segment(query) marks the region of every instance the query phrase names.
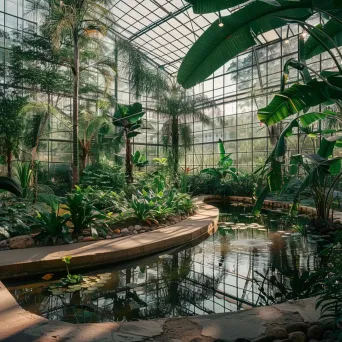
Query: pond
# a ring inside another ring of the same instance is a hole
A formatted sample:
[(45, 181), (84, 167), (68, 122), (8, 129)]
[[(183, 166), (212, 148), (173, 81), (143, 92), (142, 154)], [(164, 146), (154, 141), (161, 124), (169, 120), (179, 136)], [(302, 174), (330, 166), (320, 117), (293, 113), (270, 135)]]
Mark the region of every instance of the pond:
[[(251, 215), (251, 206), (220, 205), (220, 220), (224, 222), (216, 233), (204, 240), (162, 254), (116, 265), (81, 271), (86, 281), (82, 285), (60, 288), (58, 283), (63, 274), (56, 274), (29, 280), (9, 280), (4, 283), (21, 306), (26, 310), (49, 319), (78, 323), (91, 322), (103, 322), (185, 316), (239, 311), (251, 307), (265, 304), (265, 298), (261, 295), (258, 284), (262, 283), (262, 275), (276, 275), (282, 280), (284, 270), (315, 270), (319, 265), (318, 250), (325, 242), (319, 237), (304, 238), (300, 233), (290, 233), (294, 225), (303, 227), (309, 223), (309, 218), (301, 214), (295, 218), (289, 218), (286, 213), (263, 211), (260, 217), (256, 218)], [(270, 293), (275, 289), (267, 288)]]

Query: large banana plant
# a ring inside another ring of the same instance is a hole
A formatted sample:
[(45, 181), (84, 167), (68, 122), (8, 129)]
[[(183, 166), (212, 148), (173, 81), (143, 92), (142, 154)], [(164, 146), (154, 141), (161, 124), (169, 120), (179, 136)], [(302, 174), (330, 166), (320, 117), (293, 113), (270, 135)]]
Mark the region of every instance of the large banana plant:
[(142, 108), (142, 103), (134, 103), (133, 105), (125, 106), (118, 104), (117, 109), (114, 114), (113, 119), (113, 124), (120, 129), (119, 130), (116, 139), (119, 141), (125, 140), (126, 148), (126, 180), (129, 185), (133, 182), (133, 174), (132, 151), (132, 144), (131, 139), (142, 133), (138, 131), (142, 126), (142, 118), (145, 114)]
[(22, 191), (20, 187), (15, 181), (8, 177), (0, 176), (0, 190), (11, 192), (13, 194), (19, 197), (23, 196), (22, 195)]
[(226, 153), (225, 149), (224, 144), (221, 139), (220, 140), (219, 138), (218, 147), (220, 158), (218, 162), (218, 167), (216, 168), (207, 168), (202, 170), (201, 173), (206, 174), (216, 177), (221, 180), (225, 178), (228, 174), (232, 176), (235, 179), (237, 179), (236, 170), (233, 166), (232, 168), (233, 161), (231, 157), (231, 153), (227, 154)]
[[(326, 139), (322, 138), (320, 147), (316, 154), (310, 155), (303, 153), (297, 155), (291, 156), (290, 160), (286, 160), (286, 138), (290, 137), (293, 133), (294, 128), (297, 128), (300, 132), (305, 133), (307, 128), (313, 124), (325, 119), (330, 116), (337, 115), (329, 110), (322, 113), (310, 113), (304, 114), (295, 119), (290, 122), (281, 134), (275, 147), (265, 164), (264, 167), (256, 171), (260, 176), (263, 186), (259, 188), (258, 198), (254, 208), (254, 214), (258, 215), (262, 207), (264, 201), (270, 192), (277, 192), (281, 193), (285, 191), (295, 178), (296, 180), (299, 174), (304, 174), (304, 178), (299, 188), (295, 194), (292, 206), (292, 210), (298, 207), (300, 196), (307, 189), (311, 191), (316, 205), (317, 213), (317, 217), (322, 219), (328, 221), (333, 199), (333, 190), (342, 175), (341, 170), (341, 157), (332, 158), (334, 147), (342, 145), (342, 137), (334, 136)], [(330, 187), (327, 187), (327, 178), (332, 176), (333, 180)], [(314, 134), (321, 135), (327, 132), (318, 130)], [(337, 131), (331, 132), (332, 133), (339, 133)]]

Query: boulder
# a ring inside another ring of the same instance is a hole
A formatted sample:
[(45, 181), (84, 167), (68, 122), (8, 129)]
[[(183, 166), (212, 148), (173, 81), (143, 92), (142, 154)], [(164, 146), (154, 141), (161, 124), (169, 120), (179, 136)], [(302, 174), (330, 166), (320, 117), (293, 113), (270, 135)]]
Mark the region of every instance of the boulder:
[(135, 225), (134, 228), (134, 230), (138, 231), (142, 229), (143, 228), (139, 225)]
[(288, 333), (297, 332), (295, 331), (300, 331), (306, 333), (308, 329), (308, 325), (302, 322), (297, 322), (299, 323), (291, 323), (285, 326), (287, 327), (285, 328)]
[(8, 247), (8, 241), (10, 240), (1, 240), (0, 243), (0, 248), (4, 248)]
[(322, 338), (324, 331), (324, 330), (323, 326), (319, 325), (314, 325), (310, 326), (307, 332), (307, 335), (309, 340), (312, 339), (320, 340)]
[(133, 231), (135, 229), (134, 226), (130, 226), (127, 228), (129, 231)]
[(133, 232), (134, 235), (137, 235), (138, 233), (135, 229)]
[(282, 328), (273, 328), (268, 331), (267, 334), (274, 337), (274, 339), (283, 340), (288, 338), (288, 334), (286, 330)]
[(121, 228), (121, 233), (124, 234), (129, 234), (129, 230), (127, 228), (123, 228), (122, 230)]
[(296, 331), (289, 334), (289, 339), (293, 341), (294, 342), (305, 342), (307, 341), (307, 337), (305, 333), (301, 331)]
[(113, 232), (113, 233), (118, 234), (120, 234), (120, 229), (115, 229)]
[(20, 249), (29, 248), (35, 246), (35, 243), (33, 239), (30, 235), (22, 235), (24, 236), (19, 236), (11, 238), (9, 241), (9, 247), (12, 249)]

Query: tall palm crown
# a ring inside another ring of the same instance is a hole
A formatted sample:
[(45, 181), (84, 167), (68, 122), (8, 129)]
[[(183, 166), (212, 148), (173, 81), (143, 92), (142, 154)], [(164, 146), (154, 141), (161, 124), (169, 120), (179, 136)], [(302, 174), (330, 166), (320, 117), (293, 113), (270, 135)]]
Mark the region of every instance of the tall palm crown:
[[(79, 101), (81, 62), (80, 58), (87, 58), (87, 51), (81, 51), (81, 42), (92, 40), (92, 41), (99, 45), (100, 40), (97, 35), (105, 35), (107, 31), (107, 26), (114, 24), (114, 17), (108, 9), (110, 5), (114, 5), (114, 0), (67, 0), (63, 1), (47, 0), (30, 0), (31, 9), (40, 11), (44, 16), (45, 21), (42, 27), (42, 32), (51, 37), (53, 45), (56, 50), (60, 50), (62, 46), (71, 46), (73, 51), (72, 56), (65, 55), (67, 60), (70, 56), (72, 62), (69, 66), (72, 72), (73, 80), (73, 107), (72, 111), (73, 123), (73, 128), (72, 133), (73, 139), (73, 183), (77, 184), (79, 180), (79, 164), (78, 127)], [(96, 69), (103, 69), (97, 65)]]
[(213, 121), (204, 111), (205, 108), (215, 108), (215, 102), (203, 95), (190, 95), (174, 80), (172, 79), (170, 89), (162, 94), (158, 101), (158, 105), (157, 109), (161, 116), (166, 120), (162, 128), (163, 142), (166, 149), (170, 149), (174, 175), (178, 173), (179, 163), (179, 155), (180, 147), (184, 148), (185, 151), (190, 149), (193, 143), (193, 137), (191, 125), (196, 120), (208, 125), (212, 125)]

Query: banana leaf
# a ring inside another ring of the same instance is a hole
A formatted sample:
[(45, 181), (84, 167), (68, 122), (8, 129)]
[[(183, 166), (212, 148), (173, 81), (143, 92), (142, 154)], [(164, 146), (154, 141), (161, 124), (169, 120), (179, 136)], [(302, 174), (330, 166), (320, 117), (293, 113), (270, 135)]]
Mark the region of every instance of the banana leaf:
[(15, 181), (10, 178), (2, 176), (0, 176), (0, 190), (4, 190), (10, 192), (15, 195), (19, 197), (22, 196), (22, 191), (20, 187)]
[[(320, 31), (328, 35), (333, 40), (337, 47), (342, 46), (342, 26), (339, 22), (334, 19), (330, 19), (324, 26), (320, 24), (316, 26), (317, 30), (315, 32), (319, 38), (323, 40), (326, 45), (331, 49), (334, 48), (333, 44), (325, 38), (323, 34), (320, 34)], [(319, 43), (314, 37), (310, 36), (306, 42), (304, 48), (304, 57), (306, 60), (311, 58), (326, 51), (326, 48)], [(338, 11), (332, 15), (340, 20), (342, 19), (342, 11)]]
[(240, 10), (228, 16), (222, 17), (223, 28), (219, 26), (219, 20), (216, 20), (202, 35), (189, 50), (182, 63), (178, 73), (178, 82), (185, 88), (189, 88), (203, 81), (216, 70), (237, 55), (256, 44), (256, 36), (269, 31), (286, 25), (286, 21), (278, 17), (285, 17), (295, 19), (305, 20), (312, 15), (311, 0), (288, 1), (282, 0), (277, 0), (281, 6), (270, 6), (269, 4), (259, 1), (248, 4)]
[(199, 14), (210, 13), (215, 12), (240, 5), (248, 1), (249, 0), (185, 0), (189, 3), (192, 4), (194, 13)]
[(342, 99), (342, 78), (334, 76), (329, 76), (328, 80), (331, 84), (340, 88), (340, 91), (334, 89), (328, 86), (328, 84), (322, 81), (318, 81), (315, 79), (306, 85), (299, 84), (295, 84), (284, 91), (276, 95), (268, 106), (259, 110), (258, 115), (259, 120), (269, 126), (273, 125), (281, 121), (294, 114), (296, 114), (308, 107), (313, 107), (333, 99)]

